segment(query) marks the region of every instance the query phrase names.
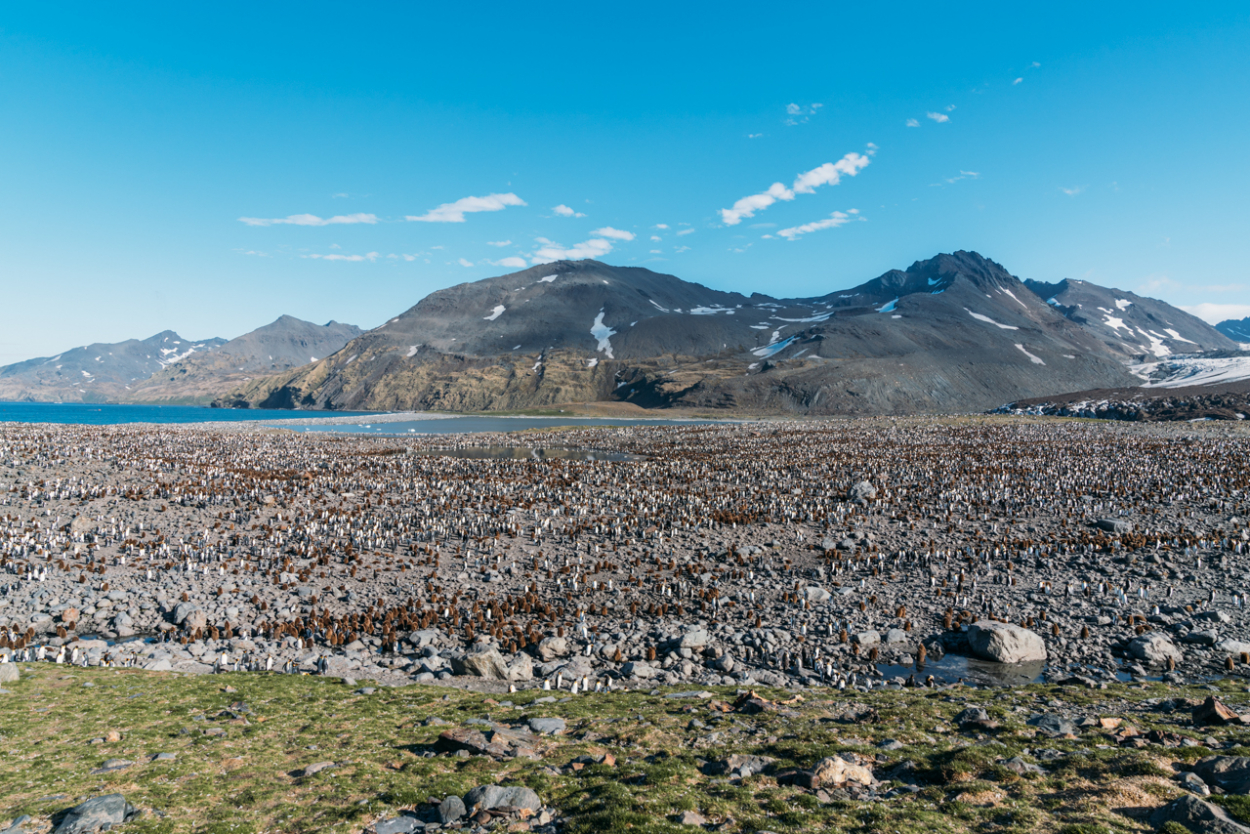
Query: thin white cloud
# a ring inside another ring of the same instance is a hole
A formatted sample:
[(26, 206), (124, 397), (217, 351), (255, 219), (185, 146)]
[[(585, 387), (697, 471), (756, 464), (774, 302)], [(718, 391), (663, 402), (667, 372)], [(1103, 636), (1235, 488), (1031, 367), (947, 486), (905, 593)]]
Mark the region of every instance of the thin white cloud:
[(310, 214), (291, 215), (284, 218), (269, 218), (239, 217), (238, 221), (250, 226), (263, 227), (277, 225), (322, 226), (344, 224), (375, 224), (379, 221), (375, 214), (357, 213), (349, 215), (342, 215), (323, 218)]
[(661, 223), (655, 225), (654, 228), (658, 229), (665, 230), (669, 228), (668, 224)]
[(761, 133), (755, 133), (751, 134), (748, 134), (747, 137), (749, 139), (753, 139), (762, 137), (764, 135)]
[(360, 262), (372, 262), (381, 256), (375, 251), (362, 255), (326, 254), (311, 254), (301, 255), (302, 258), (319, 259), (329, 261)]
[(959, 175), (946, 178), (942, 181), (937, 183), (932, 183), (930, 187), (939, 187), (966, 179), (979, 179), (980, 175), (979, 172), (968, 171), (960, 170)]
[(842, 176), (855, 176), (870, 163), (870, 158), (875, 152), (875, 145), (869, 145), (867, 155), (852, 152), (847, 154), (836, 163), (827, 163), (797, 176), (791, 189), (779, 182), (774, 183), (767, 191), (745, 197), (735, 202), (732, 208), (719, 210), (725, 225), (735, 225), (772, 205), (779, 200), (788, 201), (795, 199), (796, 194), (807, 194), (814, 193), (815, 188), (822, 185), (837, 185)]
[(857, 209), (852, 209), (847, 212), (836, 211), (828, 218), (785, 229), (778, 231), (777, 235), (792, 241), (802, 235), (819, 230), (838, 227), (857, 219), (862, 220)]
[(945, 123), (950, 121), (950, 117), (942, 113), (934, 112), (929, 112), (925, 115), (930, 119), (938, 123)]
[(908, 118), (905, 123), (907, 127), (911, 128), (915, 128), (921, 126), (918, 120), (914, 118)]
[(463, 257), (461, 257), (457, 260), (459, 264), (464, 267), (474, 267), (474, 262), (470, 261)]
[(1084, 185), (1069, 188), (1065, 187), (1060, 187), (1059, 190), (1068, 196), (1076, 196), (1083, 192), (1088, 187)]
[(235, 249), (231, 250), (244, 255), (262, 257), (269, 257), (268, 253), (252, 250)]
[(497, 261), (489, 261), (492, 265), (519, 269), (524, 268), (529, 264), (522, 258), (515, 256), (510, 256)]
[(552, 208), (552, 210), (555, 214), (566, 217), (585, 217), (586, 215), (576, 211), (566, 205), (561, 204)]
[(1012, 84), (1017, 85), (1023, 82), (1023, 77), (1017, 77), (1017, 78), (1013, 80)]
[(1250, 317), (1250, 304), (1231, 304), (1201, 303), (1200, 304), (1179, 307), (1184, 311), (1201, 319), (1213, 325), (1229, 319), (1238, 320)]
[(636, 235), (630, 232), (609, 227), (604, 227), (591, 232), (593, 235), (625, 241), (631, 241), (635, 239)]
[(613, 246), (610, 241), (602, 238), (597, 238), (585, 241), (566, 249), (562, 245), (541, 237), (536, 240), (543, 246), (531, 256), (532, 263), (537, 264), (548, 263), (559, 260), (576, 260), (601, 257), (612, 251)]
[(795, 103), (790, 103), (792, 104), (787, 105), (786, 110), (787, 114), (792, 115), (797, 115), (802, 113), (802, 107)]
[(696, 230), (692, 228), (687, 229), (683, 229), (676, 232), (676, 236), (683, 236), (691, 234), (695, 232)]
[(649, 239), (653, 242), (658, 242), (662, 240), (661, 236), (655, 235), (651, 235)]
[(491, 241), (486, 244), (493, 247), (505, 247), (511, 245), (512, 241), (510, 240), (505, 240), (503, 241)]
[(441, 205), (420, 216), (406, 216), (406, 220), (422, 222), (465, 222), (465, 214), (470, 213), (499, 211), (509, 206), (527, 206), (525, 202), (512, 192), (502, 194), (490, 194), (484, 197), (466, 197), (451, 203)]

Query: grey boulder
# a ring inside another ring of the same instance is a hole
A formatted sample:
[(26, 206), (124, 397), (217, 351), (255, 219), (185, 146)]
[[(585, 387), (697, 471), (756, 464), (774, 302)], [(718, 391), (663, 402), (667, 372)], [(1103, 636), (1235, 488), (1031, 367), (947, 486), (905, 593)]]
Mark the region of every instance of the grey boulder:
[(539, 810), (542, 804), (537, 794), (529, 788), (522, 786), (503, 787), (496, 785), (485, 785), (474, 788), (463, 797), (465, 807), (470, 811), (477, 810), (488, 810), (505, 807), (510, 807), (535, 811)]
[(141, 812), (127, 802), (121, 794), (111, 794), (90, 799), (70, 809), (55, 828), (55, 834), (88, 834), (118, 826), (137, 817)]
[(967, 635), (969, 650), (976, 656), (982, 659), (1002, 663), (1021, 663), (1044, 660), (1048, 657), (1045, 644), (1040, 635), (1028, 629), (1014, 624), (985, 620), (980, 620), (968, 628)]
[(1156, 632), (1152, 632), (1133, 639), (1129, 644), (1128, 651), (1133, 658), (1159, 666), (1166, 665), (1169, 658), (1178, 662), (1183, 659), (1183, 654), (1166, 635)]
[(508, 680), (508, 667), (502, 655), (494, 648), (479, 652), (468, 654), (458, 659), (453, 657), (452, 662), (453, 671), (459, 675), (467, 675), (497, 680)]
[(1206, 834), (1250, 834), (1250, 828), (1237, 823), (1221, 808), (1204, 801), (1192, 795), (1186, 795), (1156, 810), (1149, 818), (1151, 823), (1160, 829), (1166, 822), (1175, 822), (1195, 832)]
[(1210, 756), (1198, 760), (1192, 767), (1192, 771), (1208, 785), (1215, 785), (1232, 794), (1250, 794), (1250, 757), (1228, 756)]
[(0, 684), (17, 682), (20, 677), (20, 673), (16, 664), (12, 663), (4, 663), (0, 665)]

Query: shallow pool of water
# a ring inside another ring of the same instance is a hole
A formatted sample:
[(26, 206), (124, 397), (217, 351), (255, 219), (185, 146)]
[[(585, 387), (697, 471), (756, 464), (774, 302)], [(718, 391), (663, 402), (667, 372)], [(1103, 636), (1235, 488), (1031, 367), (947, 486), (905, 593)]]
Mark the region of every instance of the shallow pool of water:
[(929, 659), (923, 664), (902, 665), (898, 664), (877, 664), (877, 668), (887, 680), (896, 677), (906, 678), (914, 674), (917, 682), (922, 683), (931, 674), (939, 683), (963, 682), (989, 686), (1020, 686), (1043, 682), (1046, 665), (1044, 661), (1016, 664), (1003, 664), (984, 661), (961, 655), (947, 654), (938, 659)]

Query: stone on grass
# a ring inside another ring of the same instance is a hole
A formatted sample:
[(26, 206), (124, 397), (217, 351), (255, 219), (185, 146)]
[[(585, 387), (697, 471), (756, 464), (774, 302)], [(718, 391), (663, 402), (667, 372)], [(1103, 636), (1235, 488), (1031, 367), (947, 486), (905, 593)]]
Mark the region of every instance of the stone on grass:
[(850, 763), (837, 756), (825, 758), (816, 764), (812, 771), (813, 780), (817, 787), (832, 786), (839, 786), (849, 782), (854, 782), (868, 787), (876, 781), (868, 768)]
[(1047, 656), (1045, 644), (1040, 635), (1026, 628), (1014, 624), (985, 620), (980, 620), (969, 627), (967, 634), (969, 649), (977, 658), (1002, 663), (1020, 663), (1045, 660)]
[(1161, 828), (1166, 822), (1175, 822), (1195, 832), (1206, 834), (1250, 834), (1250, 828), (1237, 823), (1221, 808), (1199, 799), (1192, 795), (1186, 795), (1158, 809), (1152, 813), (1149, 819), (1152, 824)]
[(311, 776), (323, 770), (334, 767), (334, 762), (328, 761), (324, 761), (311, 764), (307, 766), (300, 771), (300, 776), (305, 777)]
[(375, 834), (412, 834), (417, 828), (420, 822), (417, 818), (405, 815), (399, 817), (378, 822), (374, 827)]
[(111, 794), (90, 799), (69, 810), (57, 825), (54, 834), (88, 834), (116, 827), (137, 817), (141, 812), (126, 801), (122, 794)]
[(675, 821), (680, 825), (695, 826), (701, 826), (707, 823), (706, 818), (694, 811), (688, 810), (681, 813), (675, 817)]
[(566, 723), (563, 718), (553, 717), (547, 718), (531, 718), (528, 722), (528, 726), (533, 732), (551, 735), (562, 733), (566, 728)]
[(1196, 726), (1220, 726), (1226, 724), (1240, 723), (1242, 718), (1221, 701), (1213, 696), (1208, 696), (1201, 705), (1193, 709), (1193, 721)]
[(1193, 772), (1208, 785), (1218, 786), (1227, 793), (1236, 794), (1250, 794), (1250, 757), (1230, 756), (1209, 756), (1198, 760), (1192, 767)]
[(444, 825), (460, 819), (466, 815), (467, 811), (464, 801), (458, 796), (448, 796), (439, 804), (437, 812), (440, 823)]
[(471, 812), (507, 807), (537, 811), (541, 808), (542, 804), (538, 796), (532, 789), (522, 786), (503, 787), (496, 785), (483, 785), (470, 790), (463, 798), (464, 806)]
[(16, 664), (10, 663), (2, 663), (0, 666), (0, 684), (17, 682), (20, 677), (20, 673)]

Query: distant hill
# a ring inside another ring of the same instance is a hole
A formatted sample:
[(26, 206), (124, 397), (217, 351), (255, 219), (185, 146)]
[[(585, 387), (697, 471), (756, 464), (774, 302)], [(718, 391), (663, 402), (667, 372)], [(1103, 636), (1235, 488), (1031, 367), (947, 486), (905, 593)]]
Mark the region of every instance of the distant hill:
[(652, 407), (681, 406), (778, 413), (855, 414), (971, 411), (1030, 396), (1101, 387), (1127, 387), (1138, 382), (1125, 368), (1126, 351), (1047, 302), (997, 264), (973, 252), (955, 252), (894, 270), (852, 289), (801, 300), (726, 293), (642, 268), (610, 266), (596, 261), (562, 261), (434, 292), (385, 324), (352, 340), (338, 353), (307, 366), (249, 382), (217, 401), (226, 406), (368, 409), (421, 408), (451, 410), (511, 409), (580, 401), (619, 400)]
[(1175, 354), (1230, 350), (1237, 347), (1227, 335), (1203, 321), (1164, 302), (1087, 282), (1065, 279), (1051, 284), (1035, 281), (1025, 281), (1028, 287), (1071, 320), (1078, 323), (1103, 343), (1110, 352), (1126, 361), (1156, 360)]
[(1215, 329), (1233, 341), (1240, 343), (1250, 343), (1250, 316), (1241, 320), (1226, 320), (1215, 325)]
[(144, 340), (133, 339), (113, 344), (95, 344), (70, 349), (53, 357), (42, 357), (0, 367), (0, 400), (51, 402), (114, 402), (124, 399), (133, 387), (168, 366), (193, 355), (210, 351), (225, 343), (224, 339), (216, 338), (193, 342), (168, 329)]
[(209, 352), (193, 355), (162, 368), (127, 391), (124, 400), (132, 402), (206, 404), (234, 387), (245, 384), (255, 376), (273, 374), (314, 362), (335, 352), (362, 333), (359, 327), (332, 321), (320, 326), (285, 314), (273, 322), (223, 344)]

